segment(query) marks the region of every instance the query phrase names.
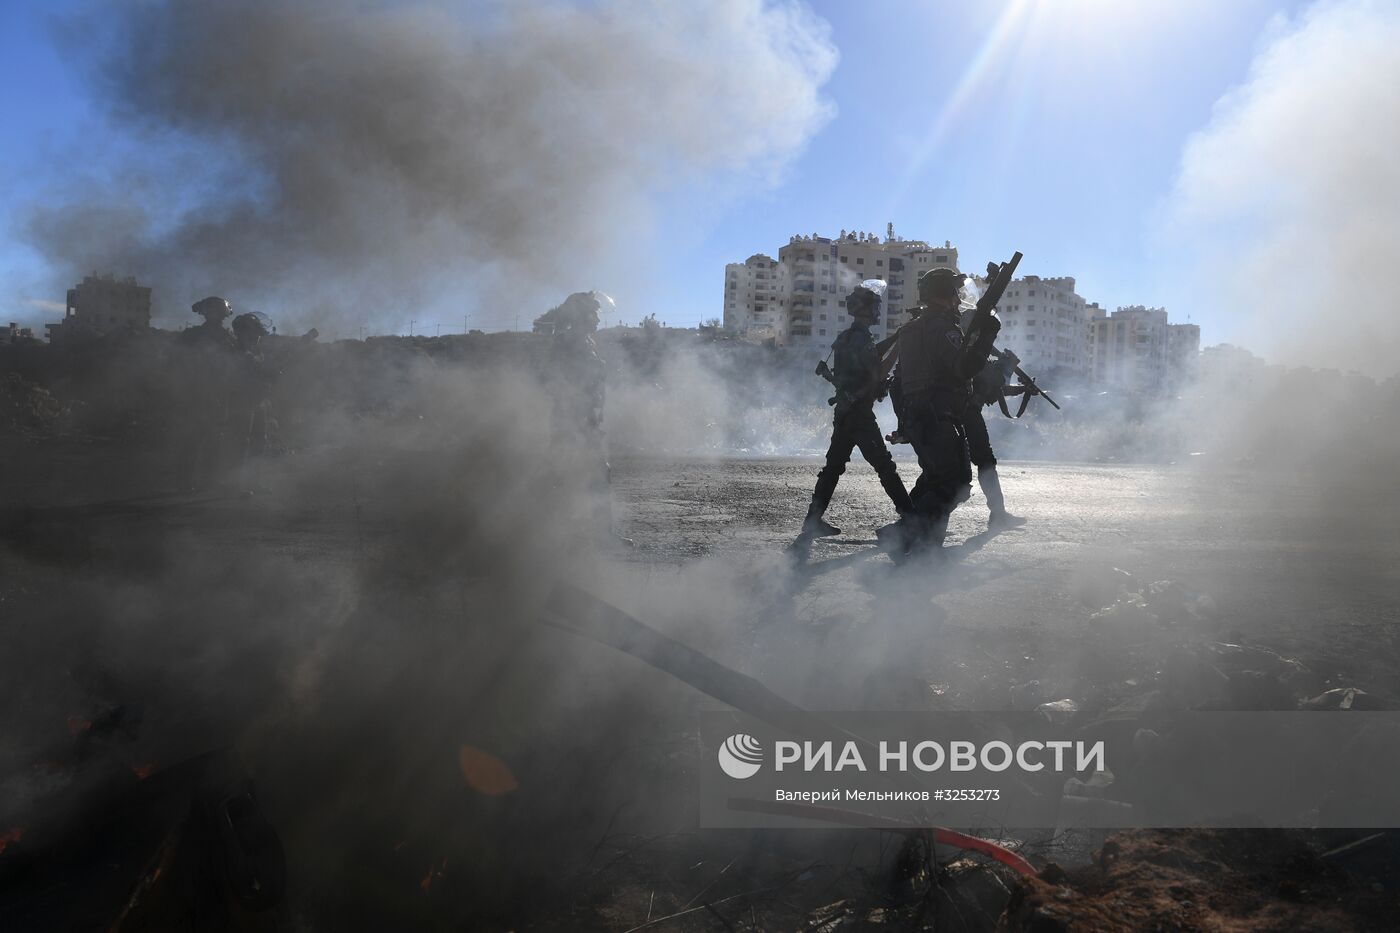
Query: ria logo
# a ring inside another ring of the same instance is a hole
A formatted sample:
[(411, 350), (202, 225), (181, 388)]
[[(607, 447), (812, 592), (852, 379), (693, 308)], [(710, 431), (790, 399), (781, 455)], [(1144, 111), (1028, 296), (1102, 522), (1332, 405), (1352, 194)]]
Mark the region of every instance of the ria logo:
[(718, 760), (721, 768), (728, 777), (741, 780), (752, 777), (760, 769), (763, 758), (763, 749), (758, 740), (747, 734), (733, 734), (722, 744), (718, 752)]

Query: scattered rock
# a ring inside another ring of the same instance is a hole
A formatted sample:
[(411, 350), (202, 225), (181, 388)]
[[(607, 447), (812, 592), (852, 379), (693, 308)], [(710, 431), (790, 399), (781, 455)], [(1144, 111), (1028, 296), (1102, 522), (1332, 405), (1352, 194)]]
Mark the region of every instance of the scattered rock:
[(1079, 711), (1079, 706), (1074, 700), (1066, 698), (1057, 701), (1042, 703), (1035, 707), (1037, 712), (1041, 714), (1053, 725), (1062, 725), (1070, 722)]
[(1344, 687), (1328, 690), (1319, 695), (1298, 703), (1299, 708), (1311, 710), (1337, 710), (1380, 711), (1393, 710), (1397, 708), (1395, 704), (1355, 687)]

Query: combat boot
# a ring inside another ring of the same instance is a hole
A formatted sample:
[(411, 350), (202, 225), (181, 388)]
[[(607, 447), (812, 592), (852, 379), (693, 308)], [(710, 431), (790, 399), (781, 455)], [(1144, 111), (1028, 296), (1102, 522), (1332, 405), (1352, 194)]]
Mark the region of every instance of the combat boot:
[(800, 533), (802, 537), (807, 538), (825, 537), (841, 535), (841, 529), (824, 520), (820, 513), (809, 512), (805, 519)]
[(994, 512), (989, 516), (988, 528), (994, 530), (1001, 530), (1020, 527), (1026, 524), (1027, 520), (1023, 517), (1012, 514), (1003, 509), (998, 512)]
[(992, 465), (978, 468), (978, 481), (986, 499), (990, 512), (989, 529), (1004, 529), (1018, 527), (1025, 524), (1026, 519), (1009, 513), (1005, 507), (1005, 502), (996, 467)]

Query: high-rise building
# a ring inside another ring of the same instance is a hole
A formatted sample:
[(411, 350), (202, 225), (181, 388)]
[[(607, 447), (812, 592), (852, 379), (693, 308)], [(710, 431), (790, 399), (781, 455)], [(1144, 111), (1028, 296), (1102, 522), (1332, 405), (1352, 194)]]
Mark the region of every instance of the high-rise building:
[(1003, 325), (997, 343), (1015, 353), (1022, 361), (1027, 371), (1037, 374), (1054, 370), (1068, 370), (1078, 375), (1088, 376), (1091, 364), (1090, 339), (1090, 321), (1097, 308), (1076, 293), (1075, 279), (1069, 276), (1048, 278), (1031, 275), (1012, 281), (997, 307)]
[(1195, 379), (1199, 373), (1200, 347), (1200, 325), (1189, 324), (1167, 324), (1167, 386), (1174, 388)]
[(742, 263), (726, 264), (723, 321), (725, 329), (755, 340), (776, 339), (780, 317), (786, 314), (785, 288), (777, 261), (764, 254), (754, 254)]
[(780, 249), (777, 262), (762, 253), (726, 266), (724, 320), (726, 328), (754, 339), (773, 339), (779, 346), (811, 347), (825, 351), (839, 332), (851, 324), (845, 309), (846, 297), (860, 282), (876, 278), (886, 285), (881, 315), (871, 331), (878, 339), (894, 331), (906, 318), (907, 310), (917, 304), (917, 275), (932, 268), (957, 268), (957, 250), (947, 240), (942, 247), (896, 237), (890, 224), (883, 240), (873, 234), (842, 230), (837, 237), (794, 236)]
[(1168, 323), (1166, 310), (1138, 305), (1119, 308), (1111, 314), (1099, 317), (1093, 322), (1092, 351), (1093, 381), (1135, 391), (1156, 392), (1166, 387), (1168, 372)]

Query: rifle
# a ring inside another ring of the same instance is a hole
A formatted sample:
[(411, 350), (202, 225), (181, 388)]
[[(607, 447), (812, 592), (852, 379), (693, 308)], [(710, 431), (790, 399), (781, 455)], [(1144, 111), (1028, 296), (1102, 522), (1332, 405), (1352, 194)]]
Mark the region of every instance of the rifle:
[(959, 361), (959, 370), (967, 373), (968, 379), (979, 371), (992, 347), (992, 341), (1001, 327), (994, 315), (995, 308), (1010, 282), (1023, 255), (1017, 250), (1008, 261), (1002, 264), (988, 263), (987, 270), (989, 281), (987, 288), (978, 300), (974, 311), (965, 328), (962, 357)]
[(833, 385), (836, 389), (837, 394), (827, 400), (827, 404), (834, 406), (837, 402), (839, 397), (847, 393), (843, 388), (836, 383), (833, 372), (830, 368), (825, 358), (817, 363), (815, 374), (820, 376)]
[[(1012, 394), (1023, 394), (1023, 398), (1017, 413), (1014, 417), (1019, 418), (1025, 411), (1032, 397), (1038, 395), (1045, 398), (1057, 411), (1062, 409), (1051, 396), (1037, 385), (1034, 379), (1020, 367), (1020, 360), (1010, 349), (998, 349), (993, 348), (993, 352), (1003, 360), (1012, 364), (1012, 368), (1020, 383), (1019, 391), (1013, 390)], [(1003, 397), (999, 401), (1003, 413), (1008, 417), (1012, 417)]]
[[(836, 405), (839, 400), (844, 400), (853, 404), (862, 400), (862, 396), (854, 393), (838, 384), (825, 358), (816, 365), (815, 374), (820, 376), (833, 385), (837, 394), (828, 399), (828, 405)], [(877, 365), (877, 371), (873, 374), (871, 383), (869, 387), (870, 398), (875, 401), (881, 400), (885, 394), (881, 389), (883, 376)]]

